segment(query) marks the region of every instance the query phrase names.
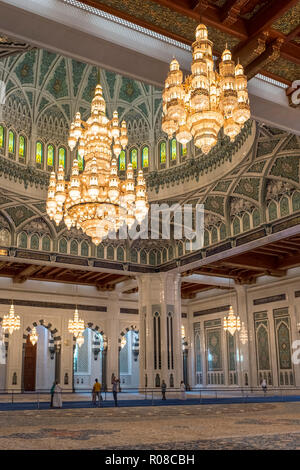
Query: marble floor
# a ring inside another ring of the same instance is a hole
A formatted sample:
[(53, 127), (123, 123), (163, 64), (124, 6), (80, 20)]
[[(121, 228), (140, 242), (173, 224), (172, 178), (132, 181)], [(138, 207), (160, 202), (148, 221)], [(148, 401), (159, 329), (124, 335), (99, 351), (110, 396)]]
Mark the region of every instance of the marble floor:
[(64, 449), (128, 449), (184, 450), (214, 449), (300, 449), (300, 402), (288, 402), (286, 403), (266, 403), (248, 404), (175, 406), (161, 407), (70, 409), (58, 409), (15, 411), (0, 411), (0, 449), (30, 449), (34, 450), (47, 449), (55, 450)]

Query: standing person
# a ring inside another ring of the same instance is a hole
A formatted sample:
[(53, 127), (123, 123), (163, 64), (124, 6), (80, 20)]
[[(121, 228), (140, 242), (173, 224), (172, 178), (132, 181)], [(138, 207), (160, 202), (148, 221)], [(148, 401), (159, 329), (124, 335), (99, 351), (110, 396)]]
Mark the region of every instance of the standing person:
[(162, 395), (162, 400), (166, 400), (166, 395), (165, 397), (166, 391), (166, 387), (167, 389), (165, 381), (163, 379), (161, 387)]
[(113, 396), (115, 403), (115, 407), (119, 406), (118, 405), (117, 400), (117, 395), (119, 384), (120, 381), (114, 376), (112, 386)]
[(62, 389), (58, 383), (57, 380), (55, 383), (53, 401), (53, 407), (60, 408), (62, 408), (62, 394), (61, 396)]
[(54, 391), (56, 383), (55, 381), (54, 381), (50, 391), (51, 397), (50, 408), (53, 408), (53, 403)]
[(267, 391), (267, 384), (265, 379), (264, 378), (261, 384), (261, 386), (264, 392), (265, 395)]
[(181, 395), (181, 399), (184, 400), (186, 399), (186, 389), (185, 385), (183, 381), (181, 381), (180, 385)]
[(101, 406), (101, 384), (99, 383), (97, 377), (93, 386), (92, 396), (93, 394), (93, 404), (96, 405), (96, 400), (98, 397), (98, 406)]

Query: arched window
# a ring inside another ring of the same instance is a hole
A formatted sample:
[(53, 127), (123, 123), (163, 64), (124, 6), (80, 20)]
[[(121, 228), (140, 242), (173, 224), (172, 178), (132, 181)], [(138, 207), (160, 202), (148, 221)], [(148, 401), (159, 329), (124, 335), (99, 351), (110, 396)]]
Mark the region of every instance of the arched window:
[(155, 251), (150, 251), (149, 256), (149, 264), (152, 265), (156, 265), (156, 256)]
[(137, 169), (138, 165), (138, 155), (137, 150), (136, 148), (132, 148), (130, 152), (130, 159), (132, 166), (134, 170)]
[(59, 166), (63, 166), (63, 168), (65, 168), (66, 158), (66, 149), (64, 147), (60, 147), (58, 151), (59, 161)]
[(78, 165), (79, 171), (83, 171), (84, 169), (84, 157), (81, 157), (78, 152), (77, 150), (77, 155)]
[(89, 252), (89, 248), (87, 242), (83, 241), (81, 244), (81, 256), (88, 256)]
[(114, 260), (114, 248), (112, 246), (108, 246), (107, 249), (107, 259), (112, 260)]
[(54, 165), (54, 146), (51, 144), (50, 143), (47, 147), (47, 166), (52, 168)]
[(142, 168), (148, 168), (149, 166), (149, 147), (147, 146), (145, 146), (142, 151)]
[(277, 217), (277, 206), (275, 202), (273, 201), (271, 201), (268, 207), (269, 222), (270, 221), (275, 220)]
[(300, 193), (296, 191), (296, 193), (295, 191), (292, 197), (292, 200), (293, 212), (300, 210)]
[(39, 248), (39, 239), (38, 235), (34, 234), (31, 237), (30, 244), (30, 248), (36, 250), (40, 249)]
[(99, 244), (97, 248), (97, 256), (98, 258), (102, 258), (103, 260), (104, 256), (104, 248), (103, 244)]
[(240, 221), (239, 217), (235, 217), (233, 221), (233, 235), (236, 235), (240, 233)]
[(259, 226), (260, 222), (260, 213), (258, 209), (257, 208), (253, 210), (252, 217), (253, 223), (253, 227), (255, 227)]
[(220, 240), (224, 240), (226, 237), (226, 227), (224, 223), (222, 223), (220, 227)]
[(120, 261), (124, 261), (124, 249), (122, 247), (118, 247), (117, 250), (117, 260)]
[(289, 202), (287, 197), (283, 197), (280, 201), (280, 215), (281, 217), (285, 217), (285, 216), (289, 215)]
[(182, 256), (183, 254), (183, 243), (180, 241), (178, 244), (178, 256)]
[(18, 246), (21, 248), (27, 248), (27, 243), (28, 239), (27, 238), (27, 234), (24, 232), (22, 232), (19, 236), (18, 242), (19, 240)]
[(160, 144), (160, 163), (162, 164), (166, 163), (166, 142), (164, 141), (163, 140)]
[(167, 260), (167, 250), (165, 247), (163, 250), (163, 262), (166, 262)]
[(5, 130), (3, 126), (1, 124), (0, 126), (0, 148), (2, 149), (4, 148), (5, 140)]
[(15, 152), (15, 133), (11, 130), (9, 131), (8, 144), (8, 151), (9, 153), (14, 154)]
[(140, 263), (143, 264), (147, 264), (147, 254), (145, 250), (141, 250), (140, 255)]
[(74, 256), (78, 255), (78, 242), (76, 240), (72, 240), (70, 244), (70, 254), (72, 255), (76, 255)]
[(244, 231), (250, 230), (250, 218), (248, 213), (245, 213), (243, 216), (242, 220), (243, 230)]
[(6, 229), (1, 229), (0, 232), (0, 245), (3, 246), (9, 246), (10, 244), (10, 239), (11, 239), (9, 231)]
[(170, 142), (170, 157), (171, 161), (172, 161), (176, 160), (177, 156), (177, 142), (175, 138), (173, 138)]
[(185, 158), (187, 155), (187, 147), (186, 143), (184, 146), (184, 144), (180, 144), (180, 153), (182, 158)]
[(59, 245), (59, 252), (62, 253), (67, 253), (67, 243), (66, 239), (62, 238), (61, 240), (60, 238)]
[(42, 240), (42, 250), (45, 251), (50, 251), (51, 247), (50, 246), (50, 238), (48, 236), (44, 236)]
[(212, 230), (212, 243), (216, 243), (218, 240), (218, 232), (216, 227), (213, 227)]
[(206, 230), (204, 232), (204, 246), (208, 246), (210, 242), (209, 241), (209, 232), (210, 231)]
[(41, 167), (43, 162), (43, 144), (39, 141), (37, 142), (36, 143), (36, 153), (35, 157), (36, 161), (36, 165), (39, 167)]
[(174, 247), (170, 246), (168, 252), (168, 256), (169, 260), (173, 259), (173, 248)]
[(26, 140), (24, 136), (22, 135), (20, 135), (19, 140), (19, 151), (18, 149), (19, 158), (20, 160), (25, 161), (26, 153)]
[(136, 263), (138, 262), (138, 257), (137, 250), (132, 248), (130, 251), (130, 258), (131, 262)]
[(126, 155), (124, 150), (123, 149), (120, 153), (119, 158), (119, 170), (121, 171), (125, 171), (126, 169)]

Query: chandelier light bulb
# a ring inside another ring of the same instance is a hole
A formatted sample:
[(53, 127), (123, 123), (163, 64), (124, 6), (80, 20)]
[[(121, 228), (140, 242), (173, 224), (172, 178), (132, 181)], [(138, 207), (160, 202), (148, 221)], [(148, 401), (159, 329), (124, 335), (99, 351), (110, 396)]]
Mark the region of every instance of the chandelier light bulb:
[(36, 328), (34, 327), (31, 331), (30, 335), (29, 337), (31, 342), (33, 346), (37, 343), (38, 339), (38, 336)]
[(79, 320), (79, 315), (77, 307), (75, 308), (73, 320), (71, 318), (69, 321), (68, 326), (68, 330), (76, 339), (80, 333), (82, 334), (85, 329), (84, 322), (84, 320), (80, 319)]
[(241, 327), (240, 317), (234, 313), (232, 306), (230, 306), (229, 313), (227, 317), (225, 315), (224, 320), (224, 330), (229, 332), (232, 335), (234, 335), (236, 331), (240, 331)]
[(230, 50), (226, 48), (223, 52), (218, 71), (214, 67), (212, 51), (213, 44), (208, 38), (207, 27), (203, 24), (199, 24), (196, 30), (196, 39), (192, 46), (193, 58), (191, 66), (191, 73), (183, 82), (183, 75), (177, 60), (173, 59), (170, 64), (170, 68), (166, 79), (163, 94), (163, 108), (162, 129), (171, 139), (174, 133), (178, 142), (185, 144), (193, 138), (195, 147), (200, 148), (205, 155), (217, 144), (219, 130), (224, 126), (224, 133), (233, 141), (240, 131), (245, 122), (250, 118), (250, 111), (247, 87), (247, 79), (241, 64), (235, 65)]
[(12, 303), (9, 312), (9, 314), (3, 316), (2, 327), (3, 331), (9, 330), (8, 331), (8, 333), (11, 334), (15, 331), (20, 329), (20, 317), (16, 315), (15, 314), (14, 306)]

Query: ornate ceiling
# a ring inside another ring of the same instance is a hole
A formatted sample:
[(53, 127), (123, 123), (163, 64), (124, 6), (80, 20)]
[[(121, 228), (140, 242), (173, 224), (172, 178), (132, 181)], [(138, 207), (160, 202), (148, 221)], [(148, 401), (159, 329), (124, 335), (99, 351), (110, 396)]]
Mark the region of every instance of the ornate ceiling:
[(194, 32), (200, 20), (208, 26), (210, 39), (214, 42), (214, 51), (219, 55), (223, 50), (226, 43), (233, 50), (235, 58), (239, 57), (242, 64), (246, 66), (246, 72), (249, 78), (258, 73), (264, 74), (289, 84), (295, 79), (299, 79), (300, 63), (300, 39), (299, 32), (300, 4), (299, 0), (173, 0), (81, 0), (82, 3), (98, 8), (165, 35), (184, 42), (190, 44), (194, 41)]

